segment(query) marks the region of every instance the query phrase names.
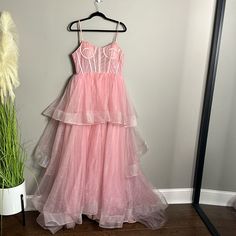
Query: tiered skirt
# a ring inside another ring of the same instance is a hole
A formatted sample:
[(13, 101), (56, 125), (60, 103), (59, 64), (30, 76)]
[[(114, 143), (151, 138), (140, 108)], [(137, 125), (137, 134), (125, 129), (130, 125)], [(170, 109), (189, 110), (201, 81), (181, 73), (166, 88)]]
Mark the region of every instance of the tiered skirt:
[(142, 139), (137, 129), (137, 114), (127, 94), (122, 77), (114, 76), (112, 74), (94, 73), (92, 74), (75, 75), (70, 80), (63, 94), (59, 97), (44, 111), (44, 115), (49, 116), (49, 121), (43, 133), (35, 150), (35, 155), (39, 164), (44, 168), (42, 177), (33, 197), (32, 201), (36, 209), (40, 212), (37, 221), (43, 228), (48, 229), (54, 234), (63, 227), (72, 228), (77, 224), (82, 224), (82, 214), (86, 215), (91, 219), (97, 221), (100, 227), (109, 228), (121, 228), (124, 222), (132, 223), (139, 222), (152, 229), (158, 229), (166, 222), (165, 210), (168, 205), (163, 195), (158, 191), (153, 191), (154, 187), (143, 174), (140, 165), (140, 157), (149, 150), (146, 142)]

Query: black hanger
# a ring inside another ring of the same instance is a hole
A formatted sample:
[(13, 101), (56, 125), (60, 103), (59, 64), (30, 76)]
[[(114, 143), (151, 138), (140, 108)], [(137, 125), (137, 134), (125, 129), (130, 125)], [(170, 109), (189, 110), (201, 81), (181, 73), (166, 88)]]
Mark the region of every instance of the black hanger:
[(118, 21), (113, 19), (107, 17), (102, 13), (99, 11), (95, 11), (97, 12), (92, 13), (89, 17), (85, 18), (75, 21), (72, 22), (68, 25), (67, 30), (70, 31), (80, 31), (80, 29), (72, 29), (72, 25), (79, 22), (79, 21), (83, 21), (88, 20), (96, 16), (102, 17), (103, 19), (113, 22), (117, 23), (119, 22), (120, 24), (123, 28), (123, 30), (109, 30), (93, 29), (82, 29), (82, 31), (95, 32), (126, 32), (127, 30), (127, 28), (124, 23)]

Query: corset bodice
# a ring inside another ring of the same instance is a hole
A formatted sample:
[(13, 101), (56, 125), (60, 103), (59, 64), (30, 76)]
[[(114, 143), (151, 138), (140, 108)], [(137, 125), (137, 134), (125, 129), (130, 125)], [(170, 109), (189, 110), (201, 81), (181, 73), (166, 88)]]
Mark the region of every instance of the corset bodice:
[(84, 73), (89, 73), (93, 72), (104, 73), (121, 74), (122, 72), (123, 60), (123, 54), (121, 49), (117, 43), (118, 42), (113, 42), (105, 46), (101, 47), (96, 46), (92, 44), (87, 41), (81, 41), (81, 42), (78, 48), (72, 53), (72, 57), (74, 62), (75, 68), (75, 70), (77, 74)]

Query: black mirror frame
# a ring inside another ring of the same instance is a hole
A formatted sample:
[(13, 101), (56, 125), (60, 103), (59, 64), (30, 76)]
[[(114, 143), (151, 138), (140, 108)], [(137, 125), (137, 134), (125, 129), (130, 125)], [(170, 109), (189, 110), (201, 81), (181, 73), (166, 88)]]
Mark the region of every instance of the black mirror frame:
[(198, 140), (198, 144), (196, 157), (195, 170), (193, 185), (193, 189), (192, 206), (193, 206), (212, 235), (216, 236), (220, 235), (210, 220), (201, 208), (199, 204), (200, 194), (202, 182), (203, 171), (208, 132), (212, 104), (214, 89), (217, 67), (218, 61), (220, 44), (222, 32), (223, 23), (224, 15), (226, 0), (217, 0), (216, 2), (213, 29), (211, 43), (209, 58), (208, 68), (205, 89), (202, 110), (200, 127)]

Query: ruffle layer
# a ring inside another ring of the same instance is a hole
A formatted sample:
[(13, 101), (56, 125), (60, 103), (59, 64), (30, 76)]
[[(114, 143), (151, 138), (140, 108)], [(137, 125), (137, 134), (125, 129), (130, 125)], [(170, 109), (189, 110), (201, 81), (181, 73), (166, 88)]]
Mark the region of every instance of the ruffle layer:
[(54, 233), (63, 227), (72, 228), (77, 224), (82, 224), (82, 214), (86, 214), (88, 217), (97, 221), (100, 227), (109, 228), (121, 228), (124, 222), (140, 222), (153, 229), (157, 229), (163, 225), (166, 219), (164, 211), (167, 206), (167, 203), (161, 193), (153, 193), (153, 187), (146, 179), (141, 170), (139, 157), (147, 151), (148, 147), (134, 127), (124, 127), (110, 123), (80, 126), (68, 124), (51, 119), (42, 136), (36, 150), (36, 154), (41, 165), (45, 167), (43, 175), (38, 188), (34, 195), (32, 201), (35, 207), (40, 213), (37, 222), (43, 227)]
[(76, 74), (71, 78), (67, 87), (63, 94), (59, 97), (47, 107), (43, 114), (57, 120), (70, 124), (80, 125), (104, 123), (108, 122), (122, 125), (128, 127), (133, 127), (137, 125), (137, 113), (128, 95), (123, 79), (121, 75), (116, 75), (113, 73), (85, 73), (83, 74)]
[[(45, 128), (35, 149), (34, 154), (38, 164), (43, 168), (47, 168), (47, 167), (55, 149), (59, 148), (58, 144), (59, 140), (63, 134), (62, 127), (68, 125), (69, 127), (73, 127), (69, 124), (65, 123), (61, 123), (58, 120), (50, 119)], [(127, 136), (122, 138), (125, 138), (126, 145), (130, 145), (129, 147), (139, 159), (148, 151), (148, 146), (146, 142), (142, 139), (141, 135), (136, 127), (128, 127), (118, 126), (117, 129), (122, 128), (128, 129), (127, 132)], [(133, 161), (130, 165), (129, 171), (126, 173), (129, 175), (134, 175), (138, 170), (138, 166)], [(84, 138), (82, 134), (84, 129), (89, 128), (86, 126), (80, 126), (82, 127), (72, 126), (81, 133), (81, 139)], [(111, 147), (104, 146), (105, 149), (110, 149)], [(95, 128), (98, 127), (99, 124), (95, 124)], [(114, 140), (116, 135), (114, 132), (113, 137)], [(89, 139), (88, 142), (93, 143)], [(109, 124), (109, 123), (106, 123), (105, 126)], [(88, 129), (92, 129), (92, 125), (91, 127)], [(110, 123), (111, 124), (115, 125), (116, 124)], [(80, 142), (80, 140), (77, 141)], [(116, 137), (119, 138), (121, 137)]]

